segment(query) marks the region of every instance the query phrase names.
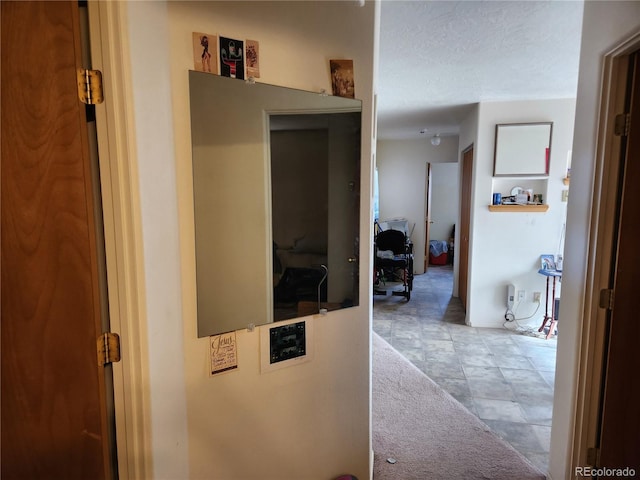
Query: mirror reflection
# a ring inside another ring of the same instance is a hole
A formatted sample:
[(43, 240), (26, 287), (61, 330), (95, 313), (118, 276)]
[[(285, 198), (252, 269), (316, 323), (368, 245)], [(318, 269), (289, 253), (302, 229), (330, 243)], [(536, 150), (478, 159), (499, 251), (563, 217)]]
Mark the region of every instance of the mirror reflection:
[(290, 318), (357, 305), (358, 276), (361, 109), (361, 101), (262, 84), (254, 84), (200, 72), (190, 71), (191, 128), (192, 132), (196, 276), (198, 331), (200, 337)]
[(495, 153), (494, 162), (494, 176), (543, 176), (549, 174), (549, 166), (552, 126), (552, 122), (542, 122), (540, 123), (503, 124), (496, 125)]
[(318, 312), (322, 309), (333, 310), (357, 304), (357, 271), (359, 202), (360, 112), (314, 114), (270, 115), (270, 142), (271, 164), (274, 295), (274, 320), (281, 320)]

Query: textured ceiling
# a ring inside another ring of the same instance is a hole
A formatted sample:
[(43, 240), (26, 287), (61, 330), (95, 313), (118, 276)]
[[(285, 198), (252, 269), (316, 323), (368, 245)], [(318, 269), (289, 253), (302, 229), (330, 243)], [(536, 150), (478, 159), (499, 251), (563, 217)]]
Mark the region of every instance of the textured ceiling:
[(378, 85), (378, 137), (382, 139), (399, 138), (419, 138), (421, 130), (426, 129), (426, 135), (440, 134), (444, 136), (458, 133), (460, 124), (475, 103), (483, 101), (495, 101), (576, 97), (583, 4), (576, 1), (412, 1), (383, 0), (381, 4)]

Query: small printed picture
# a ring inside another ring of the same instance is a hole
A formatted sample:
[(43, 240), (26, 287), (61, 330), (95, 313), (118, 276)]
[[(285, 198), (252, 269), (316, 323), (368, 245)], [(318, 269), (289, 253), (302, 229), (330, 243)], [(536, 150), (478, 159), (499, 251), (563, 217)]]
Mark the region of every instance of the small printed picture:
[(260, 78), (259, 57), (259, 45), (258, 41), (252, 40), (246, 40), (246, 57), (247, 77)]
[(555, 270), (556, 268), (555, 262), (554, 255), (550, 254), (544, 254), (540, 256), (541, 264), (541, 269), (546, 270)]
[(210, 374), (211, 376), (239, 368), (238, 367), (236, 332), (230, 332), (225, 334), (210, 336)]
[(240, 79), (244, 79), (244, 41), (223, 37), (221, 35), (219, 48), (220, 56), (220, 74), (223, 76)]
[(218, 74), (217, 61), (217, 56), (211, 53), (215, 53), (217, 48), (217, 36), (194, 31), (192, 35), (193, 39), (194, 69), (198, 71)]
[(332, 87), (333, 95), (348, 98), (355, 98), (354, 74), (353, 69), (353, 60), (330, 60), (330, 66)]

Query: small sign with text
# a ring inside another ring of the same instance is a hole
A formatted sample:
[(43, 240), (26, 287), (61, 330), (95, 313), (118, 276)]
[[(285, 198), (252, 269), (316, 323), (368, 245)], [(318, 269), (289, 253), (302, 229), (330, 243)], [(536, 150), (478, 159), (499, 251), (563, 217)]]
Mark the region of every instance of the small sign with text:
[(225, 334), (210, 336), (210, 351), (211, 367), (210, 371), (212, 376), (224, 372), (238, 368), (237, 355), (236, 332), (230, 332)]

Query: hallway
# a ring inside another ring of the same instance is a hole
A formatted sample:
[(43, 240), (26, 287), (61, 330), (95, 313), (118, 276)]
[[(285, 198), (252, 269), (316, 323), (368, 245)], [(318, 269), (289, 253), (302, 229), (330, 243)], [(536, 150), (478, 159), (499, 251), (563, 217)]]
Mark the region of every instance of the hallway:
[[(427, 273), (415, 277), (411, 300), (407, 303), (403, 297), (385, 296), (374, 296), (373, 327), (376, 332), (422, 371), (476, 415), (494, 431), (543, 471), (547, 472), (550, 437), (557, 338), (546, 340), (541, 336), (533, 336), (513, 330), (502, 328), (472, 328), (464, 324), (464, 311), (458, 299), (452, 297), (453, 267), (449, 266), (430, 266)], [(528, 326), (535, 327), (542, 318), (535, 317)]]

